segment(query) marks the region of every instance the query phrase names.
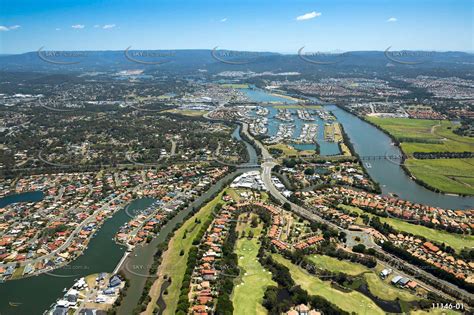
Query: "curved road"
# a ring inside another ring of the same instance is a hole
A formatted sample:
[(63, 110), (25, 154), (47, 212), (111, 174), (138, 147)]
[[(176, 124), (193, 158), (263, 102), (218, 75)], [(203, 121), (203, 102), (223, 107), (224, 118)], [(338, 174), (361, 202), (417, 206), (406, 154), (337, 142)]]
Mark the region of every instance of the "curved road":
[[(371, 236), (367, 237), (366, 232), (350, 231), (345, 229), (331, 222), (324, 219), (318, 215), (302, 207), (291, 202), (276, 189), (271, 179), (271, 170), (277, 164), (264, 145), (252, 137), (248, 131), (248, 125), (244, 122), (242, 131), (251, 139), (253, 139), (256, 144), (261, 150), (263, 159), (263, 163), (261, 164), (262, 172), (262, 179), (269, 193), (283, 204), (288, 202), (291, 206), (292, 211), (309, 220), (316, 221), (326, 224), (334, 229), (345, 232), (347, 236), (347, 238), (359, 236), (365, 246), (374, 249), (387, 260), (393, 262), (397, 265), (402, 266), (406, 266), (417, 273), (431, 280), (435, 283), (439, 283), (443, 286), (447, 286), (456, 291), (460, 292), (466, 300), (471, 301), (473, 300), (473, 294), (459, 288), (453, 284), (443, 280), (439, 279), (431, 274), (401, 259), (382, 250), (373, 240)], [(420, 283), (420, 285), (429, 290), (436, 293), (445, 298), (456, 300), (448, 294), (425, 283)], [(386, 262), (377, 259), (379, 264), (386, 266)], [(405, 275), (405, 273), (398, 271), (398, 273)]]

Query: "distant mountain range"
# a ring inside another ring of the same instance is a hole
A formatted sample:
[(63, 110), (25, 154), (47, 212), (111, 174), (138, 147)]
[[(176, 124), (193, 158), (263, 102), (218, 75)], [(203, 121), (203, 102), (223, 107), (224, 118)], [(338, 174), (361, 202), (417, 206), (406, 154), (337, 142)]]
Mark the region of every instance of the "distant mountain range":
[(465, 72), (472, 72), (474, 68), (474, 57), (473, 53), (459, 52), (394, 51), (359, 51), (339, 53), (313, 53), (301, 50), (299, 54), (283, 54), (268, 52), (233, 51), (225, 50), (192, 50), (137, 50), (115, 51), (48, 51), (44, 50), (13, 55), (0, 55), (0, 71), (13, 71), (70, 72), (145, 70), (144, 74), (158, 71), (166, 73), (201, 72), (216, 73), (224, 71), (285, 72), (298, 72), (304, 74), (310, 74), (319, 72), (346, 71), (364, 72), (377, 70), (396, 71), (410, 71), (414, 69), (439, 72), (441, 69)]

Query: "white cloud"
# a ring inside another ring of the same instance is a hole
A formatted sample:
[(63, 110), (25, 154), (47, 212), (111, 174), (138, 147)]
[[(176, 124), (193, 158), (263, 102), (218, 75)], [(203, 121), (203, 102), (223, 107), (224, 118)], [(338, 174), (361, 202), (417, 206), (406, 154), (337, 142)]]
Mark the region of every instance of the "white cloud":
[(227, 20), (227, 18), (224, 18), (219, 21), (221, 22), (226, 22)]
[(394, 17), (389, 17), (391, 18), (387, 19), (387, 22), (397, 22), (398, 20), (398, 19)]
[(15, 30), (21, 27), (20, 25), (15, 25), (11, 26), (7, 27), (9, 26), (4, 26), (0, 25), (0, 31), (6, 31)]
[(298, 21), (302, 21), (312, 19), (318, 17), (322, 15), (322, 13), (313, 11), (314, 12), (307, 13), (303, 15), (297, 17), (296, 20)]
[(61, 28), (57, 28), (54, 30), (59, 31), (61, 30)]
[(107, 24), (103, 26), (103, 29), (110, 29), (116, 27), (116, 25), (114, 24)]
[(85, 25), (78, 24), (70, 26), (74, 29), (84, 29), (85, 27)]
[(96, 24), (95, 26), (94, 24), (94, 28), (100, 28), (100, 25)]

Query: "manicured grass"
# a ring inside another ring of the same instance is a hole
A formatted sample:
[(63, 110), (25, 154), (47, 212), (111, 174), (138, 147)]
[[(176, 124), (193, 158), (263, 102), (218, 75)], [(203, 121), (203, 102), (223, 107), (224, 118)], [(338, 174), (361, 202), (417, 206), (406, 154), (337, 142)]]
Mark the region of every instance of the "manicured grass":
[(370, 292), (374, 295), (384, 300), (388, 300), (392, 301), (398, 299), (405, 301), (411, 301), (420, 300), (420, 298), (414, 295), (407, 289), (400, 289), (393, 286), (387, 282), (383, 280), (374, 272), (363, 274), (367, 282)]
[(281, 143), (277, 144), (267, 146), (268, 149), (273, 148), (279, 149), (283, 151), (284, 158), (285, 157), (294, 156), (310, 154), (314, 154), (316, 152), (313, 150), (309, 150), (299, 151), (289, 145)]
[(257, 256), (260, 245), (258, 241), (262, 228), (262, 224), (255, 228), (250, 227), (251, 219), (246, 222), (239, 223), (240, 229), (246, 231), (246, 236), (250, 230), (254, 232), (254, 237), (250, 241), (247, 237), (238, 239), (235, 251), (238, 257), (238, 264), (241, 269), (241, 277), (236, 281), (232, 295), (232, 300), (234, 308), (234, 314), (240, 315), (255, 314), (267, 314), (266, 309), (261, 305), (266, 288), (271, 285), (276, 285), (270, 273), (264, 269), (257, 259)]
[(417, 178), (441, 190), (449, 193), (466, 194), (474, 195), (474, 158), (470, 159), (448, 159), (424, 160), (408, 159), (405, 163), (410, 172)]
[[(183, 280), (190, 248), (192, 247), (193, 240), (198, 233), (201, 227), (211, 215), (214, 208), (217, 204), (221, 202), (222, 192), (203, 207), (194, 215), (183, 224), (175, 233), (169, 243), (168, 249), (163, 255), (162, 262), (158, 270), (159, 279), (155, 283), (156, 287), (152, 289), (151, 293), (153, 306), (154, 305), (164, 282), (163, 276), (166, 275), (171, 278), (172, 282), (167, 289), (168, 294), (162, 296), (167, 307), (162, 314), (175, 314), (181, 286)], [(185, 255), (180, 256), (181, 249)], [(182, 238), (186, 233), (186, 238)]]
[[(440, 243), (444, 243), (450, 246), (458, 252), (465, 247), (470, 248), (474, 242), (474, 236), (470, 235), (464, 235), (449, 233), (445, 231), (433, 229), (423, 226), (415, 224), (410, 223), (399, 219), (387, 217), (389, 218), (380, 217), (381, 221), (390, 225), (397, 230), (415, 235), (422, 236), (429, 240), (431, 240)], [(360, 214), (365, 213), (370, 217), (374, 216), (372, 214), (365, 212), (361, 209), (356, 207), (344, 205), (338, 205), (342, 208), (346, 209), (350, 211), (358, 212)]]
[(313, 264), (322, 269), (327, 270), (333, 272), (341, 272), (350, 275), (358, 275), (365, 272), (369, 271), (369, 269), (363, 265), (344, 260), (340, 260), (336, 258), (328, 256), (322, 255), (312, 255), (307, 257)]
[[(413, 176), (433, 187), (447, 193), (465, 194), (474, 195), (474, 173), (474, 159), (433, 159), (417, 160), (413, 158), (413, 152), (474, 152), (474, 138), (457, 135), (453, 131), (458, 127), (453, 122), (447, 121), (395, 118), (366, 117), (367, 119), (380, 127), (399, 140), (402, 141), (400, 145), (402, 150), (409, 158), (405, 161), (405, 165)], [(403, 142), (408, 138), (412, 140)]]
[(315, 295), (320, 296), (349, 313), (354, 312), (358, 314), (385, 314), (385, 312), (378, 307), (374, 302), (364, 295), (356, 291), (354, 291), (347, 293), (343, 292), (331, 287), (330, 282), (328, 281), (323, 281), (316, 277), (311, 275), (301, 268), (293, 264), (288, 260), (277, 254), (271, 256), (279, 263), (286, 266), (290, 271), (292, 277), (296, 284), (300, 285), (302, 289), (306, 290), (311, 295)]
[(368, 268), (360, 264), (344, 260), (339, 260), (336, 258), (323, 255), (312, 255), (307, 258), (319, 268), (333, 272), (341, 272), (353, 276), (358, 275), (363, 273), (368, 285), (370, 292), (374, 295), (384, 300), (393, 300), (398, 299), (406, 301), (410, 301), (419, 300), (419, 298), (408, 291), (396, 288), (380, 278), (377, 271)]

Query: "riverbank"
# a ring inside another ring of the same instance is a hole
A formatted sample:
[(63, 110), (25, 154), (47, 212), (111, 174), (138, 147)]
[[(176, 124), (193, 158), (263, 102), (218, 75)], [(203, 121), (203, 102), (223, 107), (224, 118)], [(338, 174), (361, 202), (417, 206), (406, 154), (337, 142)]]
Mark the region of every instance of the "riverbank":
[[(391, 118), (359, 117), (361, 119), (372, 125), (380, 130), (390, 137), (403, 153), (402, 168), (412, 179), (428, 189), (432, 190), (439, 193), (463, 196), (470, 196), (474, 195), (474, 178), (467, 175), (474, 173), (474, 159), (453, 158), (451, 159), (425, 159), (419, 160), (412, 156), (418, 152), (467, 152), (474, 149), (474, 140), (468, 139), (463, 139), (459, 136), (454, 134), (449, 134), (454, 126), (449, 122), (443, 122), (431, 120), (419, 120), (413, 119)], [(438, 135), (435, 130), (442, 128), (443, 135)]]
[[(381, 160), (371, 161), (371, 168), (366, 168), (367, 172), (373, 180), (379, 183), (383, 194), (394, 194), (403, 199), (413, 202), (448, 209), (471, 209), (474, 202), (474, 198), (469, 196), (466, 197), (454, 196), (434, 192), (421, 185), (408, 176), (400, 165), (390, 160), (382, 159)], [(399, 148), (389, 136), (378, 128), (339, 106), (333, 105), (324, 105), (328, 110), (332, 111), (342, 125), (354, 151), (360, 156), (400, 156), (402, 153)]]

